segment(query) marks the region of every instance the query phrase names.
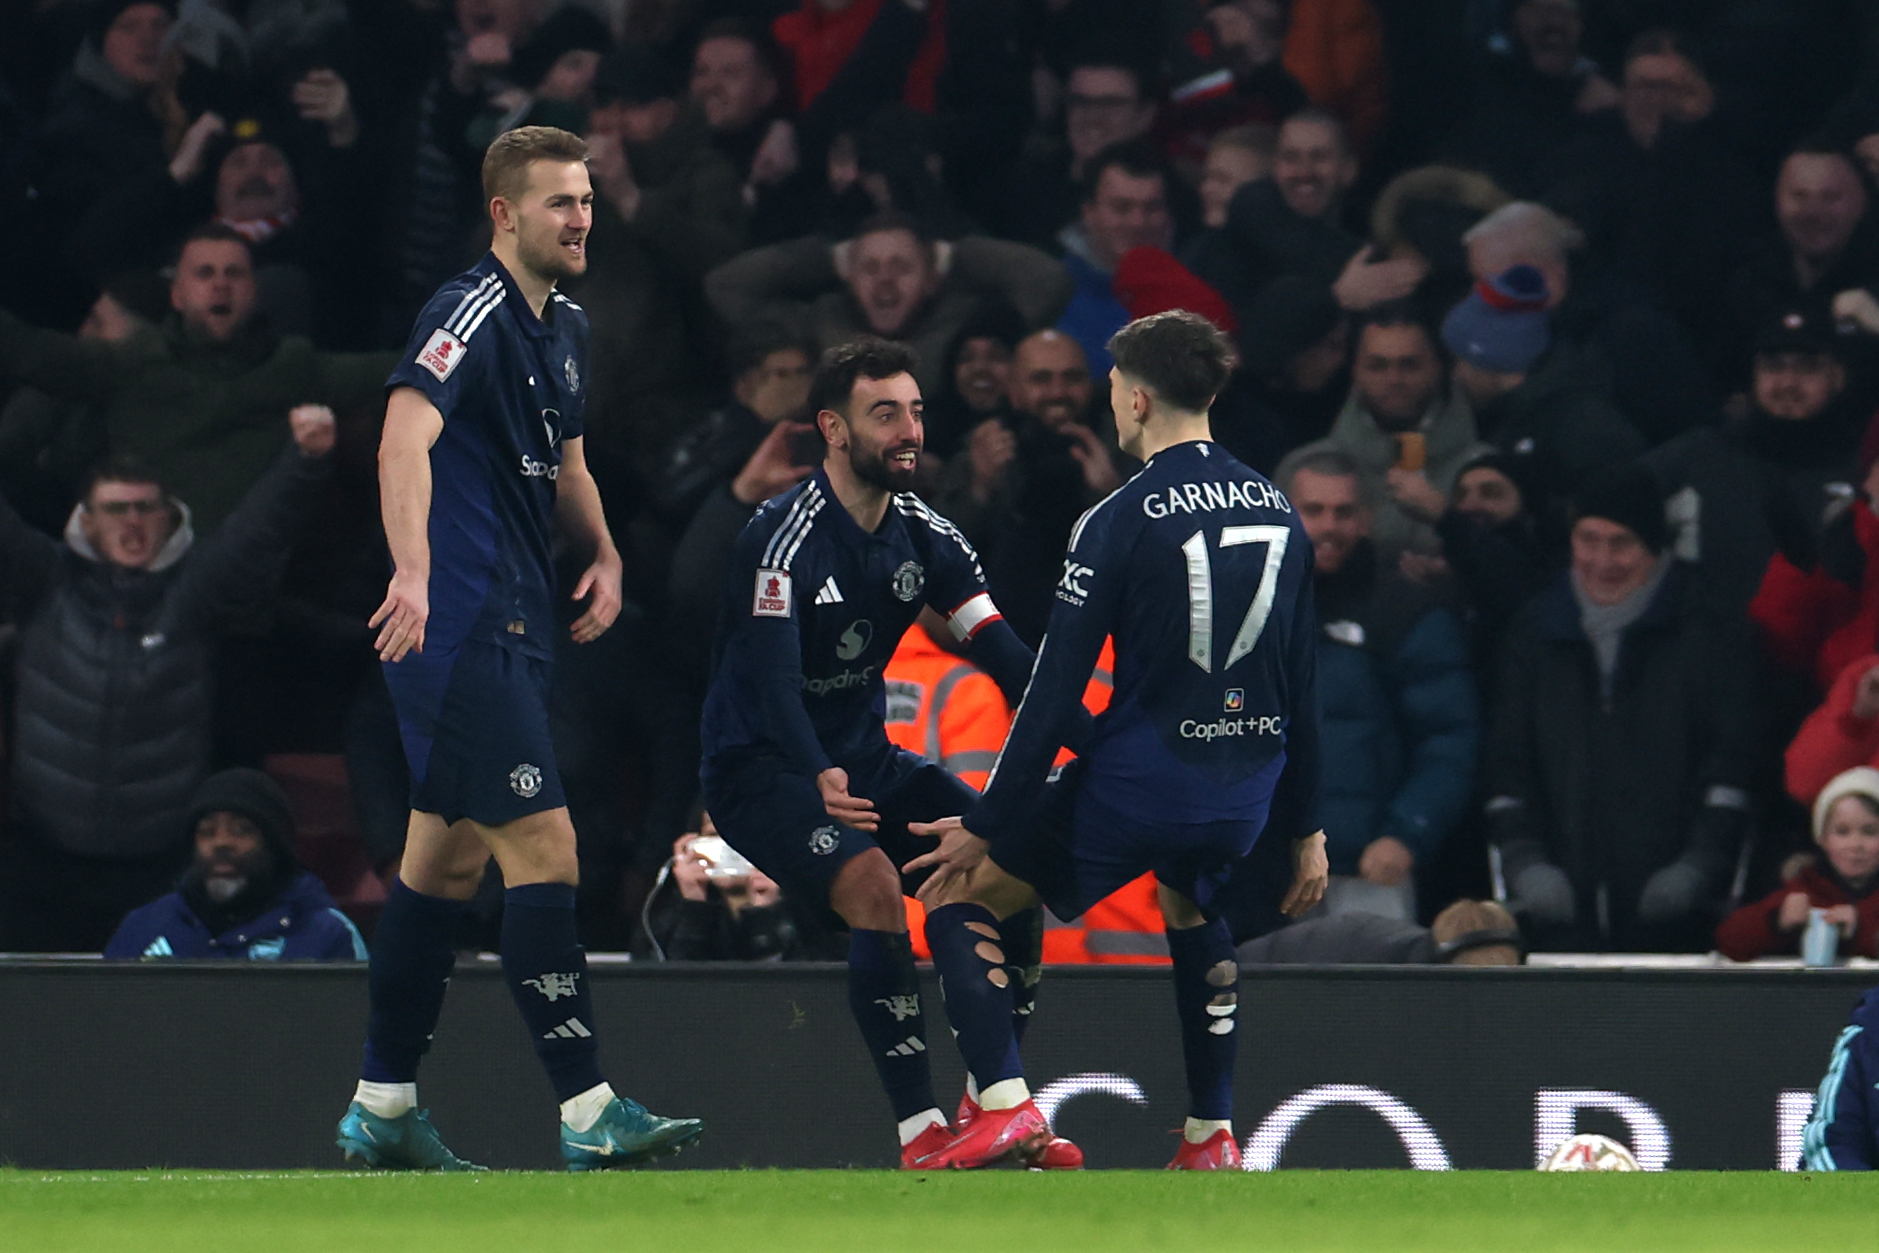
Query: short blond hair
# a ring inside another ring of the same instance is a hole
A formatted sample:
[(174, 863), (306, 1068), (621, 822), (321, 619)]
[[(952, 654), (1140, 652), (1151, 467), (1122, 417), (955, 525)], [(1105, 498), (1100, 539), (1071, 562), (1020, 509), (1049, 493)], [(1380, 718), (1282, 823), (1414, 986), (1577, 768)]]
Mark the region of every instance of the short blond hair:
[(588, 146), (582, 138), (559, 128), (543, 126), (524, 126), (502, 133), (489, 145), (482, 164), (481, 175), (485, 201), (501, 198), (512, 201), (519, 200), (528, 188), (528, 168), (538, 160), (564, 163), (585, 163), (588, 157)]

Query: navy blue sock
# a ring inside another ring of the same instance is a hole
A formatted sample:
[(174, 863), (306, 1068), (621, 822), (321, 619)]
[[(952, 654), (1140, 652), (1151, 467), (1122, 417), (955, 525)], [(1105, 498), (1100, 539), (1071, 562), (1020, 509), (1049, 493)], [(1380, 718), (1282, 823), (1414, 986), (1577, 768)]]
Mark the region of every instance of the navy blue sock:
[(541, 883), (507, 888), (500, 938), (501, 962), (510, 990), (560, 1102), (602, 1084), (585, 952), (577, 938), (574, 886), (567, 884)]
[(456, 932), (467, 907), (466, 903), (417, 893), (399, 880), (392, 886), (370, 948), (369, 977), (370, 1006), (362, 1078), (375, 1083), (415, 1083), (420, 1060), (429, 1049), (441, 1010), (454, 961)]
[(931, 1079), (923, 1010), (910, 940), (906, 933), (856, 928), (850, 932), (848, 989), (851, 1009), (898, 1122), (936, 1107)]
[(1176, 1008), (1179, 1017), (1190, 1097), (1189, 1115), (1195, 1119), (1222, 1120), (1231, 1119), (1238, 999), (1239, 971), (1229, 926), (1224, 919), (1188, 929), (1169, 928), (1166, 933), (1173, 961)]
[(1042, 907), (1033, 907), (1010, 916), (998, 924), (1000, 944), (1004, 951), (1013, 999), (1012, 1029), (1015, 1041), (1021, 1045), (1029, 1021), (1035, 1007), (1041, 972), (1043, 925)]
[(946, 1012), (963, 1058), (981, 1093), (998, 1081), (1024, 1077), (1014, 1028), (1015, 1008), (1010, 976), (995, 916), (981, 905), (967, 903), (943, 906), (928, 913), (925, 933), (940, 978)]

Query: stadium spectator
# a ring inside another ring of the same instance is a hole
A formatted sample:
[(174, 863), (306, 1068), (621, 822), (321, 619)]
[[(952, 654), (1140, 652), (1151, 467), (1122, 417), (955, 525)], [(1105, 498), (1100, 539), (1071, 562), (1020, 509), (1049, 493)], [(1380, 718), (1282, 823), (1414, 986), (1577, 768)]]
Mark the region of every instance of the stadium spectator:
[(718, 147), (748, 181), (758, 181), (755, 166), (765, 138), (771, 133), (781, 85), (777, 68), (774, 45), (759, 31), (734, 19), (721, 19), (705, 27), (693, 55), (688, 86), (690, 100), (702, 113)]
[(1444, 156), (1460, 165), (1484, 171), (1503, 187), (1523, 196), (1539, 193), (1541, 163), (1584, 131), (1587, 116), (1617, 106), (1621, 93), (1583, 51), (1584, 19), (1579, 0), (1517, 0), (1508, 7), (1507, 32), (1491, 43), (1478, 71), (1475, 98), (1468, 116), (1442, 144)]
[(1834, 681), (1821, 705), (1808, 716), (1785, 753), (1785, 778), (1788, 794), (1803, 806), (1811, 808), (1823, 789), (1834, 779), (1855, 768), (1879, 764), (1879, 655), (1869, 655), (1852, 660)]
[(1432, 556), (1437, 550), (1434, 523), (1442, 514), (1460, 468), (1488, 449), (1478, 438), (1466, 396), (1449, 385), (1446, 365), (1435, 333), (1411, 304), (1401, 302), (1376, 308), (1360, 320), (1353, 357), (1351, 394), (1325, 438), (1295, 450), (1279, 467), (1279, 477), (1284, 480), (1302, 459), (1331, 449), (1350, 459), (1369, 483), (1384, 487), (1369, 512), (1368, 537), (1387, 563), (1406, 550)]
[(1585, 235), (1578, 227), (1542, 204), (1518, 200), (1495, 209), (1462, 236), (1472, 281), (1484, 282), (1517, 265), (1533, 266), (1545, 280), (1553, 334), (1581, 350), (1588, 358), (1610, 371), (1612, 400), (1629, 421), (1654, 445), (1712, 420), (1720, 401), (1715, 383), (1690, 333), (1636, 280), (1583, 264)]
[(209, 763), (211, 641), (219, 613), (268, 586), (323, 480), (336, 426), (330, 410), (304, 405), (290, 415), (293, 442), (222, 529), (198, 543), (190, 509), (151, 471), (118, 461), (99, 470), (70, 518), (62, 545), (29, 528), (0, 500), (0, 576), (24, 623), (14, 669), (15, 705), (11, 768), (8, 862), (4, 876), (6, 947), (13, 951), (99, 951), (128, 911), (160, 894), (187, 859), (187, 806)]
[(1199, 184), (1203, 225), (1211, 230), (1226, 226), (1230, 202), (1240, 188), (1251, 182), (1270, 176), (1277, 145), (1277, 130), (1269, 124), (1247, 123), (1217, 132), (1209, 139)]
[(707, 271), (735, 257), (747, 242), (748, 214), (739, 177), (729, 161), (713, 147), (703, 114), (678, 98), (678, 82), (648, 53), (616, 55), (603, 62), (594, 83), (587, 164), (596, 195), (590, 266), (568, 292), (587, 309), (592, 327), (586, 421), (592, 440), (588, 454), (605, 488), (651, 475), (708, 394), (700, 394), (700, 380), (708, 377), (714, 328), (698, 287)]
[(1447, 313), (1442, 326), (1442, 341), (1454, 356), (1453, 380), (1471, 404), (1480, 435), (1519, 464), (1521, 482), (1533, 491), (1528, 507), (1547, 521), (1564, 516), (1566, 500), (1597, 470), (1631, 459), (1644, 451), (1644, 442), (1604, 396), (1601, 377), (1589, 370), (1578, 348), (1554, 338), (1546, 308), (1549, 295), (1543, 276), (1534, 267), (1520, 264), (1476, 285), (1476, 289)]
[(1155, 123), (1156, 107), (1145, 84), (1145, 73), (1120, 54), (1087, 51), (1068, 67), (1062, 86), (1063, 133), (1061, 142), (1046, 142), (1016, 164), (1005, 192), (1000, 233), (1050, 250), (1060, 246), (1059, 232), (1077, 220), (1090, 180), (1091, 164), (1107, 149), (1147, 135)]
[(669, 875), (675, 890), (654, 899), (648, 911), (649, 934), (665, 961), (748, 961), (843, 960), (843, 940), (812, 920), (797, 917), (778, 884), (725, 846), (708, 814), (700, 814), (699, 830), (681, 835), (672, 846)]
[(1482, 766), (1487, 819), (1523, 924), (1536, 949), (1704, 951), (1716, 920), (1715, 909), (1748, 828), (1747, 787), (1752, 749), (1749, 642), (1738, 623), (1707, 616), (1688, 574), (1666, 551), (1668, 536), (1658, 489), (1647, 469), (1631, 466), (1607, 472), (1579, 492), (1571, 535), (1572, 567), (1515, 618), (1502, 651)]
[(926, 397), (924, 452), (944, 463), (959, 453), (973, 429), (1007, 411), (1013, 356), (1017, 346), (1028, 332), (1022, 318), (1010, 306), (1000, 303), (985, 306), (963, 326), (947, 353), (939, 393)]
[(1847, 375), (1837, 336), (1824, 307), (1775, 310), (1756, 336), (1748, 411), (1720, 425), (1698, 428), (1647, 455), (1645, 460), (1658, 477), (1680, 529), (1678, 556), (1694, 564), (1717, 599), (1718, 611), (1737, 618), (1745, 613), (1778, 546), (1801, 564), (1810, 564), (1830, 520), (1846, 507), (1865, 414), (1856, 422), (1844, 403)]
[(1427, 929), (1413, 921), (1363, 912), (1347, 912), (1300, 921), (1238, 946), (1240, 965), (1406, 965), (1509, 966), (1523, 964), (1524, 946), (1516, 919), (1497, 903), (1463, 899), (1443, 908)]
[(96, 342), (29, 326), (0, 310), (0, 376), (29, 384), (53, 397), (82, 403), (103, 429), (110, 454), (139, 457), (191, 509), (194, 527), (206, 535), (218, 527), (277, 458), (283, 445), (281, 417), (297, 404), (344, 408), (379, 395), (396, 355), (320, 353), (304, 338), (279, 336), (254, 314), (257, 292), (250, 243), (226, 224), (208, 224), (192, 232), (179, 252), (160, 349), (136, 341)]
[(1265, 132), (1264, 155), (1268, 165), (1271, 157), (1271, 126), (1309, 103), (1304, 90), (1281, 63), (1287, 14), (1281, 0), (1234, 0), (1209, 6), (1189, 6), (1195, 13), (1196, 23), (1170, 42), (1168, 84), (1156, 131), (1176, 168), (1187, 178), (1212, 163), (1219, 137), (1251, 127)]
[(1510, 200), (1507, 193), (1480, 172), (1447, 165), (1427, 165), (1405, 171), (1391, 180), (1378, 195), (1369, 215), (1373, 254), (1395, 262), (1411, 263), (1419, 275), (1414, 297), (1431, 309), (1445, 309), (1464, 296), (1473, 285), (1464, 242), (1467, 232)]
[(1059, 331), (1039, 331), (1020, 342), (1010, 370), (1010, 418), (982, 421), (970, 434), (966, 450), (943, 471), (932, 495), (935, 506), (958, 526), (975, 547), (1007, 621), (1029, 643), (1041, 638), (1061, 571), (1069, 530), (1080, 515), (1123, 482), (1112, 451), (1090, 424), (1090, 402), (1096, 390), (1089, 365), (1078, 342)]
[(1301, 85), (1312, 104), (1338, 117), (1360, 149), (1366, 149), (1382, 133), (1389, 112), (1384, 57), (1385, 32), (1382, 14), (1373, 0), (1294, 0), (1289, 8), (1283, 59), (1284, 68)]
[(1771, 558), (1749, 609), (1764, 651), (1781, 670), (1811, 679), (1817, 691), (1827, 691), (1853, 662), (1870, 654), (1879, 635), (1879, 476), (1873, 468), (1879, 461), (1879, 430), (1870, 429), (1857, 454), (1854, 501), (1827, 522), (1815, 552), (1806, 552), (1803, 545), (1786, 544)]
[(1763, 956), (1796, 956), (1812, 910), (1824, 910), (1826, 920), (1840, 929), (1839, 956), (1879, 957), (1879, 771), (1862, 765), (1839, 774), (1823, 788), (1813, 804), (1813, 836), (1819, 855), (1802, 858), (1779, 888), (1765, 899), (1742, 906), (1723, 921), (1716, 933), (1716, 947), (1733, 961), (1749, 961)]
[(1501, 639), (1512, 617), (1543, 588), (1554, 570), (1553, 556), (1543, 547), (1513, 460), (1491, 450), (1468, 461), (1457, 474), (1448, 506), (1434, 524), (1444, 564), (1454, 576), (1466, 608), (1471, 650), (1479, 679), (1491, 684)]
[(1778, 311), (1808, 304), (1824, 304), (1840, 293), (1879, 284), (1879, 229), (1873, 221), (1867, 184), (1851, 158), (1841, 151), (1825, 151), (1803, 146), (1786, 156), (1775, 186), (1775, 211), (1779, 226), (1779, 236), (1764, 240), (1731, 278), (1728, 295), (1735, 316), (1737, 343), (1749, 336)]
[(289, 800), (273, 780), (255, 769), (230, 769), (208, 777), (195, 791), (185, 826), (192, 833), (194, 856), (177, 889), (128, 914), (103, 950), (106, 959), (243, 959), (257, 961), (364, 961), (368, 951), (356, 926), (338, 910), (318, 877), (300, 867), (293, 848), (294, 822)]
[(1168, 204), (1169, 175), (1151, 144), (1139, 139), (1103, 150), (1087, 163), (1079, 223), (1065, 228), (1060, 236), (1064, 266), (1075, 284), (1074, 293), (1056, 328), (1078, 341), (1095, 374), (1106, 374), (1108, 366), (1107, 342), (1131, 317), (1116, 290), (1117, 268), (1125, 254), (1136, 248), (1169, 249), (1174, 243), (1174, 227)]
[(1461, 625), (1427, 588), (1400, 575), (1370, 538), (1372, 512), (1360, 463), (1343, 453), (1327, 449), (1298, 458), (1280, 482), (1313, 542), (1315, 596), (1320, 630), (1317, 665), (1325, 754), (1318, 803), (1332, 871), (1323, 906), (1327, 913), (1365, 912), (1411, 921), (1417, 913), (1413, 872), (1418, 863), (1430, 860), (1464, 817), (1472, 791), (1479, 736), (1479, 708)]
[(752, 250), (718, 267), (705, 277), (705, 291), (714, 309), (733, 329), (761, 320), (803, 323), (824, 349), (868, 333), (909, 342), (920, 356), (919, 381), (923, 395), (938, 394), (945, 351), (964, 324), (984, 302), (1002, 299), (1017, 309), (1031, 328), (1056, 321), (1070, 297), (1071, 281), (1057, 262), (1025, 245), (975, 235), (955, 241), (933, 241), (912, 219), (882, 214), (864, 223), (853, 238), (832, 245), (826, 238), (811, 237)]
[(1272, 475), (1285, 455), (1297, 447), (1324, 437), (1349, 397), (1351, 322), (1326, 286), (1302, 275), (1277, 277), (1264, 288), (1245, 311), (1238, 337), (1242, 363), (1211, 414), (1216, 439), (1240, 460), (1264, 474)]

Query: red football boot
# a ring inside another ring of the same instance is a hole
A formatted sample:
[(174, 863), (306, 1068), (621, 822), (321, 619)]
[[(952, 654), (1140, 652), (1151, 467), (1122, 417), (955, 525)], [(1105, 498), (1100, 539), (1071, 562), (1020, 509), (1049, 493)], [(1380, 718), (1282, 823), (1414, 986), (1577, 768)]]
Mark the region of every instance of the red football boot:
[(1183, 1136), (1179, 1150), (1167, 1170), (1224, 1170), (1239, 1169), (1241, 1164), (1239, 1149), (1231, 1131), (1222, 1129), (1215, 1132), (1203, 1142), (1197, 1144), (1189, 1141)]
[(980, 1107), (977, 1100), (967, 1091), (962, 1096), (956, 1111), (954, 1126), (958, 1132), (962, 1133), (967, 1130), (980, 1113)]
[(947, 1125), (937, 1123), (928, 1126), (912, 1141), (902, 1147), (900, 1159), (900, 1170), (923, 1169), (918, 1164), (921, 1158), (936, 1153), (944, 1148), (956, 1138), (956, 1131)]
[(1023, 1159), (1050, 1136), (1048, 1125), (1032, 1101), (1027, 1100), (1018, 1106), (1003, 1110), (981, 1110), (968, 1129), (937, 1151), (915, 1161), (916, 1169), (974, 1169), (988, 1166), (1009, 1158)]

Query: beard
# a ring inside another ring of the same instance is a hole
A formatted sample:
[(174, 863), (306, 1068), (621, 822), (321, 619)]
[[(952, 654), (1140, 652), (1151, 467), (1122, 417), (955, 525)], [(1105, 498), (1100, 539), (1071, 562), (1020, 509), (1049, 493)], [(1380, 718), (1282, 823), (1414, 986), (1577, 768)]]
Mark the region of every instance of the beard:
[(212, 875), (205, 878), (203, 882), (204, 894), (213, 902), (224, 905), (239, 895), (249, 884), (248, 877), (241, 875)]
[(584, 250), (578, 257), (567, 252), (562, 246), (559, 234), (544, 242), (525, 239), (518, 240), (517, 255), (522, 264), (538, 276), (553, 281), (578, 277), (586, 271), (586, 255)]
[(917, 458), (914, 466), (904, 468), (888, 458), (912, 448), (917, 453), (919, 445), (903, 443), (890, 449), (864, 449), (851, 442), (848, 454), (850, 468), (856, 479), (871, 486), (890, 492), (902, 492), (912, 490), (917, 477)]

